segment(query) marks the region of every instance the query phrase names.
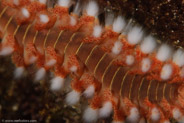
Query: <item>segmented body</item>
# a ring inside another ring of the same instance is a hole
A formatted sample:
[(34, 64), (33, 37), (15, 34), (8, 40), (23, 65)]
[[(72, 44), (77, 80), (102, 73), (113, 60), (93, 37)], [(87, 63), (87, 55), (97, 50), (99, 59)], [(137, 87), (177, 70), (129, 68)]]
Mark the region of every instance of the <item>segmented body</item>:
[[(34, 63), (40, 71), (53, 71), (56, 77), (63, 78), (70, 74), (73, 80), (71, 85), (74, 93), (79, 95), (86, 91), (88, 87), (92, 86), (94, 89), (94, 97), (90, 101), (90, 111), (93, 111), (101, 117), (105, 117), (103, 110), (106, 103), (110, 103), (110, 109), (106, 112), (113, 110), (113, 117), (115, 122), (119, 122), (124, 121), (126, 117), (128, 121), (137, 122), (143, 118), (149, 119), (152, 121), (163, 122), (163, 123), (174, 117), (179, 121), (184, 120), (181, 119), (182, 115), (177, 117), (173, 113), (175, 109), (182, 114), (184, 106), (183, 78), (179, 76), (180, 67), (176, 65), (171, 61), (161, 60), (155, 59), (156, 53), (148, 54), (141, 52), (139, 45), (134, 45), (126, 43), (128, 39), (126, 35), (122, 35), (118, 32), (114, 31), (111, 27), (105, 27), (102, 34), (98, 38), (92, 35), (94, 26), (99, 24), (98, 20), (86, 13), (80, 17), (73, 15), (69, 15), (67, 7), (57, 6), (51, 10), (47, 9), (44, 3), (27, 1), (25, 3), (21, 1), (19, 5), (10, 4), (9, 2), (1, 1), (0, 14), (0, 28), (2, 35), (1, 49), (8, 47), (12, 48), (12, 60), (18, 68), (22, 67), (24, 68)], [(171, 63), (173, 66), (173, 74), (176, 70), (176, 74), (165, 80), (160, 77), (161, 68), (167, 63)], [(141, 71), (141, 60), (146, 57), (150, 58), (152, 61), (152, 67), (146, 72)], [(113, 54), (111, 51), (115, 42), (120, 39), (123, 44), (122, 50), (120, 54)], [(44, 13), (50, 20), (42, 23), (36, 15)], [(134, 57), (133, 65), (126, 62), (128, 54)], [(23, 15), (19, 9), (20, 8), (27, 8), (28, 14)], [(84, 115), (84, 119), (87, 120), (96, 121), (97, 117), (91, 119)], [(70, 23), (71, 17), (75, 19), (76, 23), (73, 25)], [(72, 104), (75, 102), (68, 98), (68, 103)], [(37, 76), (36, 80), (40, 80), (41, 78)], [(35, 8), (29, 4), (35, 5)], [(51, 60), (55, 61), (52, 64)], [(158, 119), (153, 116), (158, 117)]]

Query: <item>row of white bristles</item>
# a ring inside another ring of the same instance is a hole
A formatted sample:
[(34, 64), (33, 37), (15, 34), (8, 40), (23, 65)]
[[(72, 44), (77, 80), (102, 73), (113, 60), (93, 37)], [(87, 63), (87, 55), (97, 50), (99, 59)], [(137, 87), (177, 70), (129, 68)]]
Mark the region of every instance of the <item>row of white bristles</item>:
[[(173, 54), (172, 49), (168, 44), (158, 44), (155, 38), (149, 35), (143, 38), (144, 33), (141, 27), (137, 26), (133, 26), (129, 23), (127, 24), (125, 20), (121, 15), (114, 19), (110, 16), (106, 17), (106, 26), (112, 26), (112, 30), (123, 35), (127, 35), (127, 40), (130, 45), (135, 45), (140, 44), (140, 48), (142, 53), (146, 54), (150, 54), (157, 51), (156, 57), (159, 61), (164, 62), (170, 59), (177, 65), (181, 68), (181, 77), (184, 77), (184, 51), (181, 49), (176, 50)], [(105, 102), (102, 108), (98, 110), (99, 109), (93, 109), (89, 107), (85, 110), (84, 115), (84, 120), (88, 122), (96, 121), (100, 117), (105, 117), (109, 116), (112, 112), (112, 102)], [(51, 90), (55, 91), (59, 91), (63, 87), (65, 79), (61, 77), (57, 76), (51, 80)], [(97, 17), (98, 11), (99, 9), (97, 3), (91, 0), (86, 7), (86, 13), (90, 16)], [(66, 102), (71, 105), (75, 104), (79, 101), (80, 97), (80, 93), (74, 90), (67, 94)], [(172, 65), (166, 63), (161, 70), (160, 77), (164, 80), (169, 79), (172, 74)], [(115, 55), (119, 55), (122, 51), (123, 44), (119, 38), (114, 44), (111, 52)], [(148, 57), (142, 59), (142, 69), (141, 67), (142, 72), (146, 72), (150, 69), (151, 65), (151, 59)], [(136, 121), (139, 117), (138, 108), (131, 108), (130, 114), (127, 118), (132, 121)], [(35, 81), (39, 81), (43, 79), (47, 71), (43, 68), (40, 68), (37, 72), (35, 77)], [(103, 29), (101, 25), (95, 25), (92, 36), (97, 38), (101, 36)], [(93, 84), (85, 90), (83, 94), (87, 97), (92, 97), (95, 91)], [(156, 107), (152, 109), (151, 120), (158, 120), (160, 116), (158, 109)], [(182, 123), (184, 119), (181, 119), (181, 112), (177, 109), (173, 109), (173, 117)], [(25, 67), (18, 67), (15, 71), (15, 78), (18, 78), (22, 76), (25, 70)], [(58, 5), (64, 7), (69, 7), (71, 2), (70, 0), (58, 0)], [(135, 59), (133, 55), (128, 55), (126, 58), (127, 65), (132, 65)], [(49, 20), (49, 17), (46, 15), (40, 15), (40, 21), (46, 24)], [(22, 12), (24, 16), (28, 18), (30, 16), (29, 11), (22, 7)], [(10, 52), (5, 48), (4, 50), (0, 51), (0, 55), (6, 55)], [(71, 25), (75, 25), (76, 20), (72, 20), (75, 18), (71, 18)], [(40, 3), (46, 4), (47, 0), (39, 0)], [(14, 0), (14, 4), (17, 5), (19, 4), (19, 0)], [(78, 5), (74, 11), (76, 13), (80, 12), (79, 11)], [(52, 67), (56, 62), (50, 62)], [(140, 120), (141, 123), (145, 122), (144, 120)], [(168, 120), (163, 123), (168, 123)], [(119, 121), (115, 123), (122, 123)]]

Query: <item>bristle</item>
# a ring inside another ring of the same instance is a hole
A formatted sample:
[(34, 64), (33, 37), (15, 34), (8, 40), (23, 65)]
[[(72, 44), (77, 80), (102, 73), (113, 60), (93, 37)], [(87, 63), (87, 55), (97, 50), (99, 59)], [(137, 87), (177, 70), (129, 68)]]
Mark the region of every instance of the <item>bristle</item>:
[(55, 65), (57, 61), (54, 59), (49, 60), (46, 64), (46, 66), (50, 67)]
[(141, 70), (143, 71), (141, 72), (146, 72), (150, 69), (151, 65), (151, 62), (149, 58), (143, 58), (142, 61), (141, 65), (142, 64)]
[(126, 64), (128, 65), (132, 65), (134, 62), (134, 56), (130, 55), (127, 55), (126, 58)]
[(177, 108), (175, 108), (172, 110), (173, 118), (177, 120), (181, 117), (181, 113), (179, 109)]
[(72, 1), (68, 0), (58, 0), (58, 5), (64, 7), (69, 7), (70, 6), (70, 2)]
[(74, 65), (70, 67), (70, 71), (72, 72), (76, 72), (77, 70), (77, 66)]
[(142, 52), (146, 54), (153, 52), (153, 50), (154, 50), (156, 46), (156, 42), (154, 38), (152, 36), (148, 36), (145, 38), (144, 39), (140, 46)]
[(166, 80), (170, 78), (172, 74), (172, 69), (173, 69), (171, 65), (169, 64), (165, 64), (162, 68), (160, 77), (164, 80)]
[(90, 1), (87, 6), (86, 9), (87, 15), (95, 17), (96, 16), (97, 16), (99, 9), (99, 8), (96, 2), (94, 1)]
[(126, 24), (125, 21), (122, 16), (119, 16), (114, 20), (113, 25), (113, 31), (119, 33), (122, 31)]
[(157, 55), (156, 53), (156, 58), (161, 61), (163, 62), (164, 61), (168, 60), (171, 56), (172, 52), (171, 48), (167, 45), (166, 44), (162, 44), (158, 50)]
[(80, 97), (80, 93), (74, 90), (73, 90), (67, 94), (66, 99), (66, 103), (70, 105), (74, 105), (75, 104), (79, 101)]
[(106, 16), (105, 21), (105, 26), (109, 26), (113, 24), (114, 16), (114, 14), (110, 13), (109, 12)]
[(123, 45), (120, 41), (116, 41), (114, 44), (114, 45), (112, 49), (112, 53), (116, 55), (117, 55), (121, 52)]
[(53, 91), (58, 91), (63, 87), (65, 79), (61, 77), (57, 76), (55, 77), (51, 80), (51, 84), (50, 89)]
[(129, 44), (133, 45), (137, 44), (141, 41), (143, 34), (142, 29), (141, 28), (136, 26), (137, 27), (133, 27), (130, 31), (129, 33), (128, 31), (128, 35), (127, 39)]
[(14, 77), (17, 79), (22, 77), (25, 70), (25, 68), (23, 67), (17, 67), (14, 72)]
[(48, 16), (44, 14), (40, 14), (40, 16), (39, 17), (41, 22), (44, 23), (44, 24), (49, 22), (49, 17)]
[(46, 4), (47, 0), (39, 0), (40, 3), (45, 4)]
[(137, 108), (134, 107), (130, 109), (130, 114), (127, 118), (128, 121), (134, 122), (138, 122), (140, 116), (139, 112)]
[(39, 81), (43, 79), (45, 76), (46, 72), (45, 68), (41, 68), (36, 72), (35, 77), (35, 81)]
[(100, 109), (99, 110), (99, 117), (105, 118), (109, 116), (111, 115), (109, 114), (111, 114), (113, 109), (112, 108), (112, 103), (108, 101), (109, 102), (106, 102), (104, 103), (102, 108)]
[(92, 85), (91, 85), (88, 87), (87, 88), (84, 92), (84, 96), (88, 98), (90, 98), (94, 95), (95, 89), (96, 88)]
[(70, 22), (71, 26), (75, 26), (77, 23), (77, 21), (74, 17), (70, 16)]
[(18, 0), (13, 0), (13, 2), (15, 5), (19, 5), (20, 3), (20, 1)]
[(160, 114), (159, 110), (155, 107), (151, 110), (151, 119), (154, 121), (158, 121), (160, 118)]
[(96, 38), (100, 37), (102, 33), (102, 27), (99, 25), (95, 25), (93, 29), (93, 36)]
[(176, 51), (175, 52), (173, 56), (173, 62), (179, 66), (180, 67), (184, 65), (184, 52), (180, 49), (179, 49)]
[(83, 118), (85, 122), (96, 122), (98, 118), (98, 109), (94, 109), (90, 107), (89, 107), (84, 111)]
[(29, 18), (30, 17), (30, 13), (29, 12), (26, 8), (22, 8), (21, 11), (25, 18)]
[(13, 51), (14, 49), (11, 47), (6, 47), (2, 48), (2, 50), (0, 52), (0, 56), (5, 56), (10, 55)]
[(36, 56), (31, 56), (30, 60), (29, 58), (29, 63), (32, 64), (36, 62), (37, 58)]

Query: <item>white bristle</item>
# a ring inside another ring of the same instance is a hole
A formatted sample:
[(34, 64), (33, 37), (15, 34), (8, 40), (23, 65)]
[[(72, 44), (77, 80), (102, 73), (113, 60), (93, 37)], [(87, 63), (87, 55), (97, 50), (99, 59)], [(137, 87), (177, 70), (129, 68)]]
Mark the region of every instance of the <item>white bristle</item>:
[(77, 70), (77, 66), (74, 65), (70, 67), (70, 72), (76, 72)]
[(70, 24), (71, 26), (75, 26), (77, 24), (77, 20), (72, 16), (70, 16)]
[(94, 1), (90, 1), (87, 6), (86, 11), (89, 16), (93, 16), (93, 17), (97, 16), (99, 9), (99, 8), (96, 2)]
[(164, 61), (168, 60), (171, 56), (172, 52), (171, 48), (167, 45), (166, 44), (162, 44), (158, 50), (157, 55), (156, 53), (156, 58), (161, 61), (163, 62)]
[(129, 33), (128, 31), (128, 43), (132, 45), (138, 44), (140, 42), (143, 35), (142, 29), (138, 27), (133, 27), (130, 31)]
[(25, 70), (25, 68), (23, 67), (17, 67), (14, 72), (14, 76), (16, 79), (22, 77)]
[(46, 4), (47, 0), (39, 0), (40, 3), (45, 4)]
[(113, 48), (112, 49), (112, 53), (116, 55), (117, 55), (121, 52), (123, 45), (121, 41), (116, 41), (114, 44)]
[(182, 116), (182, 115), (179, 109), (177, 108), (175, 108), (172, 110), (173, 118), (177, 120), (178, 119)]
[(142, 72), (146, 72), (150, 69), (151, 65), (151, 62), (149, 58), (143, 58), (141, 63), (142, 65), (142, 66), (141, 68)]
[(180, 49), (179, 49), (174, 53), (173, 58), (173, 62), (179, 66), (180, 67), (184, 65), (184, 52)]
[(88, 98), (90, 98), (94, 95), (95, 91), (95, 89), (94, 85), (89, 85), (91, 86), (88, 86), (86, 90), (84, 92), (84, 96)]
[(108, 102), (106, 102), (104, 103), (102, 108), (100, 108), (99, 113), (99, 117), (105, 118), (109, 116), (111, 115), (109, 114), (111, 114), (113, 109), (112, 104), (109, 100)]
[(26, 8), (22, 8), (21, 10), (23, 15), (24, 15), (25, 18), (29, 18), (30, 17), (30, 13), (29, 12)]
[(89, 107), (84, 111), (83, 118), (85, 122), (96, 122), (98, 118), (98, 109), (94, 109), (90, 107)]
[(70, 6), (70, 2), (72, 1), (69, 0), (59, 0), (58, 2), (59, 6), (65, 7), (69, 7)]
[(126, 24), (125, 21), (122, 16), (119, 16), (114, 20), (113, 25), (113, 31), (119, 33), (122, 31)]
[(19, 5), (20, 1), (19, 3), (19, 0), (13, 0), (13, 2), (15, 5)]
[(73, 90), (67, 94), (66, 99), (66, 103), (70, 105), (73, 105), (77, 103), (78, 101), (79, 103), (80, 97), (80, 93), (74, 90)]
[(57, 76), (58, 77), (54, 77), (51, 81), (51, 85), (50, 89), (53, 91), (57, 91), (61, 89), (63, 87), (65, 79), (61, 77)]
[(158, 121), (160, 118), (160, 114), (159, 110), (155, 107), (151, 110), (151, 119), (154, 121)]
[(160, 77), (164, 80), (166, 80), (170, 78), (172, 74), (172, 66), (169, 64), (165, 64), (162, 68)]
[(50, 67), (55, 65), (56, 64), (56, 60), (54, 59), (49, 60), (46, 64), (46, 66), (49, 66)]
[(39, 17), (41, 22), (45, 24), (49, 22), (49, 17), (48, 16), (44, 14), (40, 14), (40, 16)]
[(95, 25), (93, 29), (93, 36), (96, 38), (100, 37), (102, 33), (102, 27), (99, 25)]
[(134, 56), (130, 55), (127, 55), (126, 58), (126, 64), (128, 65), (132, 65), (134, 62)]
[(1, 51), (0, 50), (0, 55), (4, 56), (9, 55), (15, 50), (11, 47), (3, 47)]
[(184, 68), (183, 66), (180, 70), (180, 74), (179, 72), (180, 77), (184, 78)]
[(79, 15), (81, 11), (81, 8), (79, 3), (78, 1), (74, 9), (73, 13), (77, 15)]
[(105, 26), (109, 26), (113, 24), (114, 16), (114, 14), (110, 13), (109, 12), (106, 16), (105, 21)]
[(152, 36), (148, 36), (145, 38), (144, 39), (140, 46), (141, 51), (146, 54), (153, 52), (153, 50), (154, 50), (156, 46), (156, 42), (154, 38)]
[(140, 115), (138, 109), (135, 107), (134, 107), (130, 109), (130, 113), (128, 117), (127, 116), (127, 120), (131, 121), (132, 122), (138, 122), (138, 121), (140, 117)]
[(38, 81), (42, 80), (45, 76), (46, 72), (45, 68), (40, 68), (36, 73), (35, 77), (35, 81)]
[(36, 56), (31, 56), (31, 58), (29, 60), (29, 64), (32, 64), (36, 62), (37, 58)]

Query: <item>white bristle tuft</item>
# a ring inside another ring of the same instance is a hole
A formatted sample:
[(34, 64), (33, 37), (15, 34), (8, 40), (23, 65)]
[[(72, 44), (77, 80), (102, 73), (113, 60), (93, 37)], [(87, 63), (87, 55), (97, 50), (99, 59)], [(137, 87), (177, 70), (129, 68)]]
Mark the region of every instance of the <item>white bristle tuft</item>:
[(142, 65), (142, 66), (141, 68), (142, 72), (146, 72), (150, 69), (151, 65), (151, 62), (149, 58), (143, 58), (141, 63)]
[(105, 118), (109, 116), (111, 115), (109, 114), (111, 114), (113, 109), (112, 104), (109, 100), (107, 103), (106, 101), (103, 105), (103, 106), (99, 111), (99, 117)]
[(134, 56), (130, 55), (127, 55), (126, 58), (126, 64), (128, 65), (132, 65), (133, 64), (135, 59), (134, 60)]
[(35, 77), (35, 81), (38, 81), (42, 80), (45, 76), (46, 72), (45, 68), (40, 68), (36, 73)]
[(180, 49), (179, 49), (174, 53), (173, 58), (173, 62), (179, 66), (180, 67), (184, 65), (184, 52)]
[(138, 27), (133, 27), (130, 31), (129, 33), (128, 31), (128, 43), (132, 45), (135, 45), (139, 43), (140, 42), (143, 35), (142, 29)]
[(46, 66), (51, 67), (55, 65), (57, 61), (54, 59), (49, 60), (46, 64)]
[(67, 94), (66, 99), (66, 103), (70, 105), (73, 105), (77, 103), (78, 101), (79, 103), (80, 97), (80, 93), (74, 90), (73, 90)]
[(72, 16), (70, 16), (70, 24), (71, 26), (75, 26), (77, 24), (77, 20)]
[(3, 47), (1, 51), (0, 52), (0, 56), (6, 56), (11, 54), (14, 50), (12, 47)]
[(171, 56), (172, 52), (171, 48), (167, 45), (166, 44), (162, 44), (158, 50), (157, 55), (156, 53), (156, 58), (161, 61), (163, 62), (164, 61), (168, 60)]
[(180, 74), (179, 72), (180, 76), (180, 77), (184, 78), (184, 68), (183, 66), (180, 70)]
[(53, 91), (58, 91), (63, 87), (65, 79), (61, 77), (57, 76), (58, 77), (54, 77), (51, 81), (51, 85), (50, 89)]
[(49, 17), (48, 16), (44, 14), (40, 14), (40, 16), (39, 17), (41, 22), (45, 24), (49, 22)]
[(140, 116), (139, 112), (137, 108), (134, 107), (130, 109), (130, 114), (127, 118), (127, 120), (128, 120), (132, 122), (138, 122), (138, 121), (140, 117)]
[(153, 52), (156, 46), (156, 42), (154, 38), (151, 36), (149, 36), (145, 38), (144, 39), (140, 46), (141, 51), (146, 54)]
[(13, 0), (13, 2), (15, 5), (19, 5), (20, 4), (19, 0)]
[(25, 68), (23, 67), (17, 67), (14, 72), (14, 77), (17, 79), (22, 77), (25, 70)]
[(93, 16), (93, 17), (97, 16), (99, 9), (99, 8), (96, 2), (94, 1), (90, 1), (87, 6), (86, 11), (89, 16)]
[(79, 2), (77, 2), (76, 7), (75, 5), (73, 13), (76, 13), (74, 14), (79, 15), (81, 11), (81, 8)]
[(76, 72), (77, 70), (77, 66), (74, 65), (70, 67), (70, 72)]
[(125, 21), (122, 16), (119, 16), (114, 20), (113, 25), (113, 31), (119, 33), (122, 31), (126, 24)]
[(93, 109), (90, 107), (89, 107), (84, 111), (83, 118), (85, 122), (96, 122), (98, 118), (98, 109)]
[(164, 80), (166, 80), (170, 78), (172, 74), (172, 66), (169, 64), (165, 64), (162, 68), (160, 77)]
[(23, 15), (24, 15), (25, 18), (29, 18), (30, 17), (30, 13), (29, 12), (26, 8), (22, 8), (21, 10)]
[(113, 48), (112, 49), (112, 53), (116, 55), (117, 55), (121, 52), (123, 45), (121, 41), (116, 41), (114, 44)]
[(174, 108), (172, 111), (173, 117), (174, 119), (178, 120), (182, 115), (179, 109), (178, 108)]
[(102, 27), (99, 25), (95, 25), (93, 29), (93, 36), (96, 38), (100, 37), (102, 33)]
[(46, 4), (47, 0), (39, 0), (40, 3), (45, 4)]
[(58, 2), (59, 6), (65, 7), (69, 7), (70, 5), (71, 0), (59, 0)]
[(84, 92), (84, 96), (88, 98), (90, 98), (94, 95), (95, 91), (95, 89), (94, 85), (89, 85), (91, 86), (88, 86), (86, 90)]
[(106, 16), (105, 21), (105, 26), (109, 26), (113, 24), (114, 16), (114, 14), (110, 13), (109, 12)]
[(151, 112), (151, 119), (154, 121), (158, 121), (160, 118), (160, 114), (159, 110), (155, 107), (154, 107)]
[(29, 64), (32, 64), (36, 62), (37, 58), (36, 56), (31, 56), (29, 60)]

